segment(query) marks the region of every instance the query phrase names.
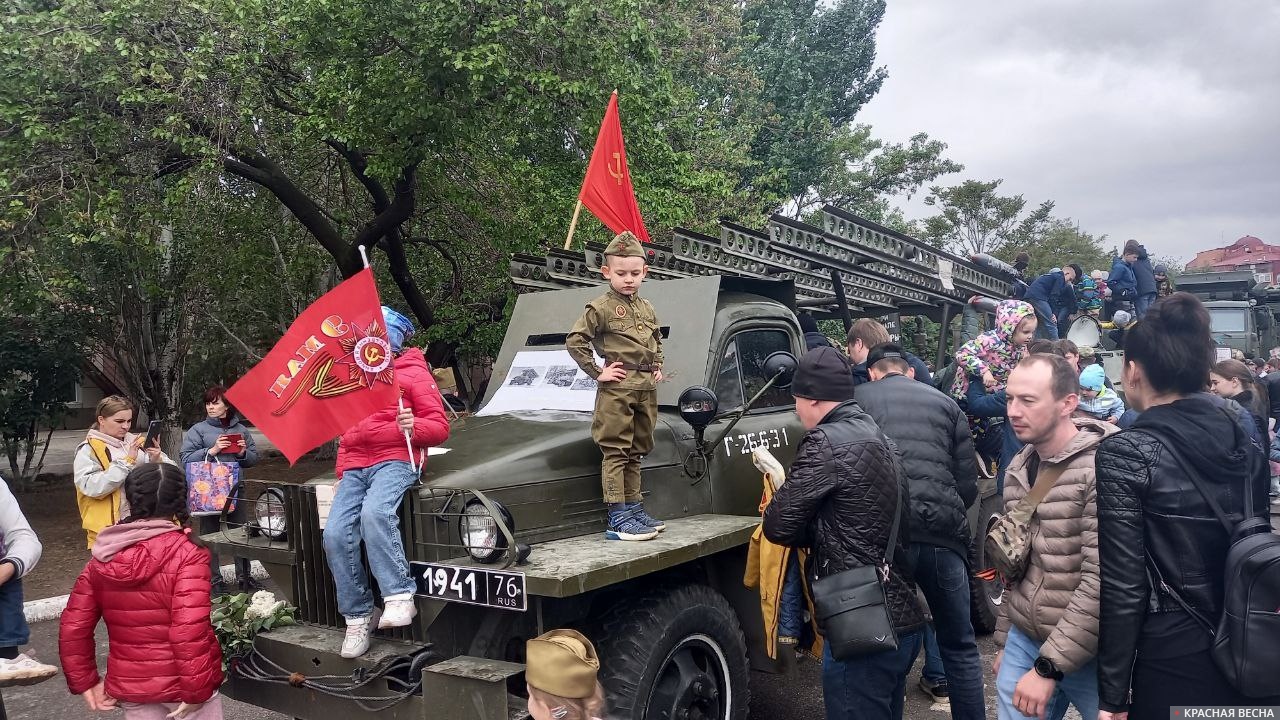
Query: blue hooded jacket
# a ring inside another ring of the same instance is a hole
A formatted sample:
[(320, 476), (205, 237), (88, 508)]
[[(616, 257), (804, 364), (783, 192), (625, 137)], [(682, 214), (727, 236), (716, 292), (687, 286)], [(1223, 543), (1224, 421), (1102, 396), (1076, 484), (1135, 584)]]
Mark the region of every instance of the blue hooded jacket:
[(1109, 287), (1113, 293), (1113, 299), (1117, 299), (1119, 292), (1123, 290), (1129, 290), (1136, 294), (1137, 290), (1137, 279), (1133, 268), (1119, 256), (1113, 262), (1112, 269), (1107, 281)]

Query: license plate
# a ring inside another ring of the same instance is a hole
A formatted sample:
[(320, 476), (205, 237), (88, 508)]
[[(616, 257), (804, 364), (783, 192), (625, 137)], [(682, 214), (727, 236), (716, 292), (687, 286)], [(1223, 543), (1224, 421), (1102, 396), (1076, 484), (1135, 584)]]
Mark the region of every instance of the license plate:
[(448, 601), (518, 611), (527, 611), (526, 579), (524, 573), (516, 571), (500, 571), (469, 567), (421, 562), (411, 562), (411, 572), (417, 585), (417, 595)]

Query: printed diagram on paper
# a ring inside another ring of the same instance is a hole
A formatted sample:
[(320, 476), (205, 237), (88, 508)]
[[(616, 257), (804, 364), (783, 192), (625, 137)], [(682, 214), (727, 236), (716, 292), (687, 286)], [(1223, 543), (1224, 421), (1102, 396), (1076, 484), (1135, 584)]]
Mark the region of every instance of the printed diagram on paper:
[[(486, 416), (524, 410), (552, 410), (593, 411), (595, 398), (596, 381), (581, 371), (565, 350), (549, 351), (524, 351), (516, 354), (510, 370), (492, 399), (476, 416)], [(602, 364), (602, 360), (596, 357), (597, 364)]]

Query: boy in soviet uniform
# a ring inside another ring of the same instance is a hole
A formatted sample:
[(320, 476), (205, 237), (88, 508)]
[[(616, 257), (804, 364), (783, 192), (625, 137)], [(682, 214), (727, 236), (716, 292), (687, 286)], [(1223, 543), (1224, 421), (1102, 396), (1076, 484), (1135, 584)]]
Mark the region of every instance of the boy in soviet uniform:
[[(645, 251), (634, 233), (622, 232), (607, 245), (602, 273), (609, 282), (610, 290), (586, 305), (585, 311), (566, 338), (566, 349), (580, 368), (598, 381), (591, 435), (602, 451), (602, 480), (604, 500), (609, 509), (606, 536), (610, 539), (636, 541), (652, 539), (666, 526), (646, 513), (642, 504), (640, 465), (642, 457), (652, 450), (657, 411), (656, 384), (661, 381), (662, 353), (660, 327), (652, 304), (636, 294), (648, 270)], [(604, 359), (605, 368), (597, 367), (592, 348)]]

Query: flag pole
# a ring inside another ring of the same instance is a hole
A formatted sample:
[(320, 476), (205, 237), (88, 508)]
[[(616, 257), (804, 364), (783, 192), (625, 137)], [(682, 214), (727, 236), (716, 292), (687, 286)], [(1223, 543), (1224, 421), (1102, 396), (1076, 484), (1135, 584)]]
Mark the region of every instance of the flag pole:
[(579, 217), (580, 212), (583, 206), (581, 200), (579, 199), (576, 204), (564, 246), (564, 250), (569, 250), (571, 246), (572, 238), (574, 234)]
[[(405, 429), (404, 434), (411, 467), (415, 474), (419, 472), (417, 463), (415, 459), (414, 450), (411, 439), (411, 435), (409, 431)], [(365, 270), (370, 267), (366, 247), (365, 245), (358, 246)], [(398, 409), (401, 413), (405, 410), (402, 393), (397, 399)]]

